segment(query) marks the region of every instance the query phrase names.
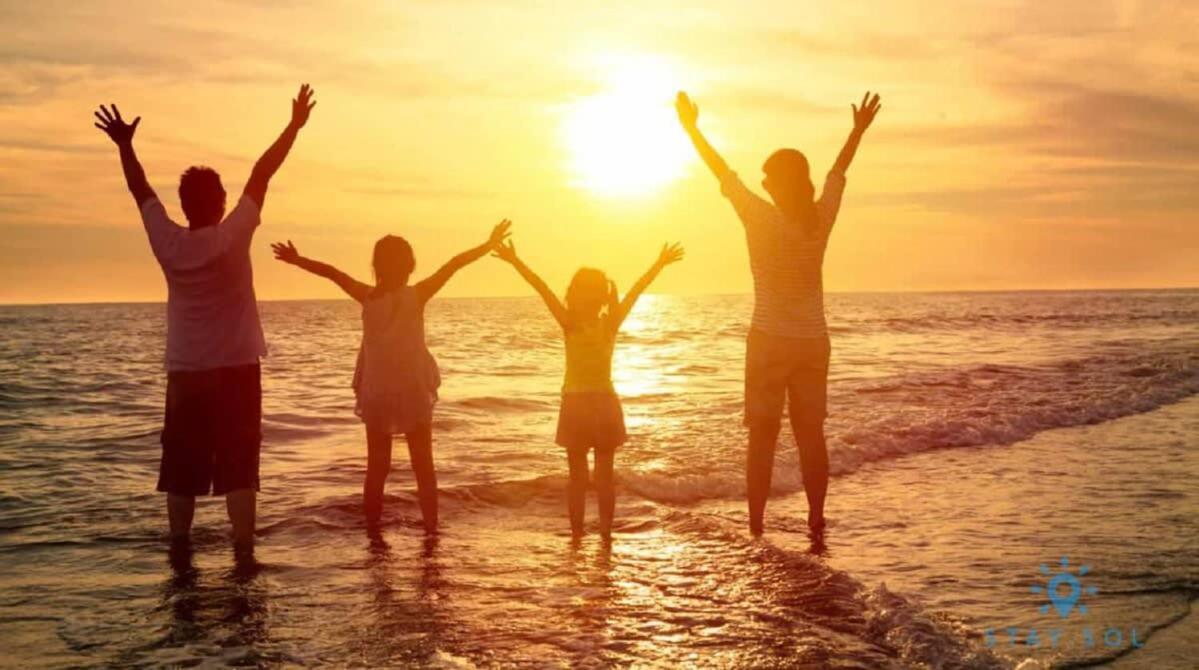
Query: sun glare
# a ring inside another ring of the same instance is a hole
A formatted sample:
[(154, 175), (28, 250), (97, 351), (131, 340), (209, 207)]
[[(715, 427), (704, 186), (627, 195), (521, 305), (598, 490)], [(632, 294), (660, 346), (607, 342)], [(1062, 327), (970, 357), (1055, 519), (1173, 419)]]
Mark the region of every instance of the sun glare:
[(612, 197), (637, 197), (652, 194), (682, 175), (687, 164), (692, 158), (692, 151), (678, 127), (673, 108), (673, 96), (681, 81), (664, 61), (648, 56), (608, 57), (598, 61), (604, 88), (594, 95), (576, 100), (568, 108), (562, 128), (564, 144), (568, 151), (573, 183), (597, 194)]

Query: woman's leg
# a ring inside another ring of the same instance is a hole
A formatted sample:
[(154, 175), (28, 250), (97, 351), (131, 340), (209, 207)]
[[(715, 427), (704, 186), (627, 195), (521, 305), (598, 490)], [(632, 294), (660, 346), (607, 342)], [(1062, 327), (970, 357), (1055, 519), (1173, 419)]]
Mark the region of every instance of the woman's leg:
[(437, 532), (439, 520), (437, 481), (432, 452), (432, 444), (431, 425), (425, 425), (406, 433), (411, 466), (417, 485), (417, 491), (426, 533), (432, 534)]
[(567, 453), (569, 469), (569, 478), (567, 490), (568, 506), (568, 512), (573, 536), (577, 538), (584, 534), (585, 498), (588, 479), (587, 449), (568, 448)]
[(600, 533), (605, 538), (609, 538), (613, 523), (615, 503), (614, 476), (614, 461), (615, 449), (597, 449), (595, 455), (595, 485), (599, 509), (600, 527)]
[(375, 524), (379, 522), (382, 512), (384, 486), (391, 468), (392, 435), (386, 430), (373, 430), (368, 426), (366, 430), (368, 451), (368, 460), (363, 492), (363, 502), (366, 519), (369, 524)]

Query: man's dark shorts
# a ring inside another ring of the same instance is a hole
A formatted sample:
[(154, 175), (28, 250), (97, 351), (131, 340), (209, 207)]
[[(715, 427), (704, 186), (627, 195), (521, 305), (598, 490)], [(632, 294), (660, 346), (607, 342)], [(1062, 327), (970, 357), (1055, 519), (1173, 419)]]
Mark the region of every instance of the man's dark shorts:
[(771, 335), (751, 329), (747, 342), (745, 381), (745, 426), (777, 431), (780, 424), (785, 400), (789, 401), (788, 410), (793, 421), (798, 420), (803, 423), (822, 423), (827, 415), (827, 381), (830, 353), (829, 337), (794, 338)]
[(252, 364), (198, 371), (171, 371), (168, 375), (164, 428), (161, 435), (162, 453), (157, 490), (182, 495), (222, 495), (235, 490), (259, 487), (259, 456), (261, 441), (261, 389), (259, 364)]

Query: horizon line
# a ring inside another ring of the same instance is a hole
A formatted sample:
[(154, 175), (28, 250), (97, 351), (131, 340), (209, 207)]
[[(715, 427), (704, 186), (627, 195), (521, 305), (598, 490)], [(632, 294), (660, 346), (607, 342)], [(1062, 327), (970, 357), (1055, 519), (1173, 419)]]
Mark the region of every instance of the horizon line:
[[(1070, 293), (1095, 292), (1199, 291), (1199, 285), (1155, 286), (1063, 288), (962, 289), (900, 289), (882, 290), (878, 289), (825, 291), (824, 295), (914, 294), (960, 294), (967, 293), (990, 294), (1013, 293)], [(78, 306), (87, 305), (121, 305), (166, 304), (166, 299), (158, 300), (99, 300), (40, 302), (0, 302), (0, 307)], [(478, 300), (528, 298), (537, 298), (533, 295), (524, 293), (510, 295), (444, 296), (436, 297), (435, 300)], [(646, 293), (646, 295), (665, 295), (683, 297), (718, 297), (753, 296), (753, 291), (722, 293)], [(257, 299), (257, 303), (272, 303), (352, 300), (347, 297), (308, 297), (304, 298), (279, 298)]]

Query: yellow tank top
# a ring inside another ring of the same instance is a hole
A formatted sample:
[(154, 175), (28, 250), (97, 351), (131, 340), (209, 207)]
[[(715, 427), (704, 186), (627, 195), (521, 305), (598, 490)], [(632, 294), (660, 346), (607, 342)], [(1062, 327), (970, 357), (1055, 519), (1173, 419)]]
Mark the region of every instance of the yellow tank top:
[(604, 318), (589, 323), (569, 328), (565, 333), (566, 372), (563, 387), (564, 393), (581, 392), (615, 392), (611, 379), (611, 366), (616, 334)]

